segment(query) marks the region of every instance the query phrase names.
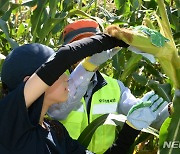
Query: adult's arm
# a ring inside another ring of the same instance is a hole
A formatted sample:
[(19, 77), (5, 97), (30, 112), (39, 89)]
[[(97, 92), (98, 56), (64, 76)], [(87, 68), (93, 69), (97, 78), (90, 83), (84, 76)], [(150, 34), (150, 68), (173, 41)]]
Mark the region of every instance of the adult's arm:
[(57, 104), (53, 104), (49, 109), (48, 111), (48, 115), (54, 119), (59, 120), (64, 120), (73, 109), (78, 107), (78, 106), (82, 105), (81, 100), (83, 96), (84, 96), (86, 92), (91, 79), (95, 72), (90, 72), (84, 69), (84, 68), (81, 63), (74, 69), (74, 71), (70, 74), (69, 81), (69, 94), (68, 99), (66, 102)]
[(99, 34), (94, 36), (76, 41), (61, 47), (52, 57), (35, 72), (28, 80), (25, 85), (24, 93), (26, 104), (28, 108), (41, 94), (45, 92), (47, 88), (53, 84), (59, 77), (61, 75), (73, 64), (84, 58), (88, 56), (90, 56), (96, 53), (113, 48), (117, 46), (124, 46), (125, 43), (115, 38), (105, 34)]
[(136, 138), (140, 132), (139, 130), (134, 129), (131, 127), (126, 123), (123, 126), (123, 127), (118, 136), (118, 138), (112, 146), (112, 147), (107, 150), (104, 154), (127, 154), (130, 149), (131, 146), (134, 142)]

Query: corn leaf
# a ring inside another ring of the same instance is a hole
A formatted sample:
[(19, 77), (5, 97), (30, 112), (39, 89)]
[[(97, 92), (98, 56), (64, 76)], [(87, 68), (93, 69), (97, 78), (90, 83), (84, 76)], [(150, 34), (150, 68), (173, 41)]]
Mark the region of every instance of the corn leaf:
[(133, 54), (132, 55), (132, 56), (127, 63), (123, 72), (121, 76), (122, 77), (120, 77), (122, 82), (125, 81), (128, 76), (133, 72), (135, 71), (133, 70), (137, 67), (137, 63), (141, 60), (142, 56), (141, 55)]
[(7, 24), (6, 23), (6, 22), (1, 19), (0, 20), (0, 27), (3, 31), (5, 35), (6, 39), (6, 41), (7, 39), (10, 44), (12, 49), (13, 49), (19, 46), (15, 41), (10, 38)]

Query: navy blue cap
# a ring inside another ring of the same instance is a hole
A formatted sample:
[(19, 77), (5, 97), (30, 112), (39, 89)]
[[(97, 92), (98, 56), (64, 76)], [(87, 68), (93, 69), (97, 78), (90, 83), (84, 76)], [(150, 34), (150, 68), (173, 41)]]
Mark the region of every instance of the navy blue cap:
[(2, 82), (6, 84), (8, 88), (9, 91), (11, 91), (17, 87), (21, 82), (23, 82), (24, 77), (32, 75), (42, 64), (46, 62), (49, 57), (54, 53), (54, 50), (44, 45), (36, 43), (32, 43), (34, 44), (29, 44), (23, 45), (12, 50), (6, 58), (4, 62), (2, 67), (1, 78)]

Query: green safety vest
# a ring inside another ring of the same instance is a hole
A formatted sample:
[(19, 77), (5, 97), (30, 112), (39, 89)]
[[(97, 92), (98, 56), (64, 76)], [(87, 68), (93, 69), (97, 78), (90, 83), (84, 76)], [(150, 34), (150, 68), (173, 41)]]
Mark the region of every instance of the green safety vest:
[[(94, 93), (92, 97), (89, 118), (89, 122), (91, 122), (101, 115), (109, 113), (117, 113), (117, 109), (118, 103), (120, 99), (120, 88), (118, 83), (117, 80), (116, 80), (105, 75), (103, 75), (107, 83), (107, 85), (106, 85)], [(86, 104), (83, 97), (81, 101), (82, 103), (81, 107), (76, 110), (71, 111), (71, 112), (66, 119), (60, 122), (64, 124), (64, 125), (73, 139), (78, 139), (78, 138), (83, 130), (88, 126), (88, 117), (86, 109)], [(107, 150), (112, 145), (115, 138), (115, 129), (116, 127), (112, 125), (102, 125), (96, 130), (88, 147), (88, 151), (89, 150), (96, 153), (97, 154), (101, 154)]]

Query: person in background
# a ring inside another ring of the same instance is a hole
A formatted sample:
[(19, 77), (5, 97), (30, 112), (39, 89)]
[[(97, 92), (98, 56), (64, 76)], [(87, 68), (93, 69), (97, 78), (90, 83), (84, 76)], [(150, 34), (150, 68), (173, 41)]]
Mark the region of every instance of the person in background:
[[(73, 139), (77, 139), (80, 135), (83, 130), (94, 120), (100, 116), (104, 114), (111, 113), (127, 115), (132, 106), (141, 102), (151, 101), (152, 103), (157, 102), (163, 102), (163, 109), (158, 115), (156, 119), (153, 124), (155, 128), (159, 129), (164, 120), (169, 116), (168, 107), (168, 103), (161, 98), (152, 91), (146, 94), (140, 99), (135, 98), (132, 94), (129, 88), (125, 87), (122, 82), (113, 78), (109, 77), (102, 73), (98, 72), (98, 67), (103, 63), (114, 56), (121, 49), (116, 48), (111, 50), (105, 50), (92, 56), (85, 59), (71, 66), (70, 71), (71, 72), (69, 82), (74, 84), (69, 85), (71, 96), (70, 94), (67, 102), (59, 104), (55, 104), (50, 107), (48, 111), (48, 115), (54, 119), (61, 121), (68, 131), (70, 135)], [(64, 29), (64, 44), (66, 44), (92, 36), (100, 32), (99, 26), (97, 22), (93, 20), (89, 19), (81, 19), (67, 25)], [(88, 149), (96, 153), (104, 153), (108, 148), (112, 146), (115, 140), (116, 132), (115, 126), (109, 125), (101, 125), (95, 132), (92, 139)], [(71, 76), (76, 76), (75, 81)], [(85, 49), (84, 52), (88, 52)], [(148, 121), (148, 115), (146, 120)]]

